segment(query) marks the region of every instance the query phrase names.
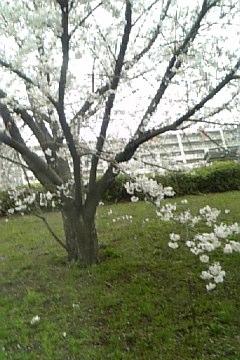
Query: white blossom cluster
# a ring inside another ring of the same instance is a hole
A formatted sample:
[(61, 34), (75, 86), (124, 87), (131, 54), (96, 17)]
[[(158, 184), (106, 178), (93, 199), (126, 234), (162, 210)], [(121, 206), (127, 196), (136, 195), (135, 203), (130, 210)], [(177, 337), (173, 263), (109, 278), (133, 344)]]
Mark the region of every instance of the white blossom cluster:
[[(133, 216), (132, 215), (124, 214), (126, 215), (117, 216), (119, 217), (114, 217), (112, 218), (112, 222), (115, 223), (122, 221), (126, 221), (127, 222), (132, 223), (133, 219)], [(110, 210), (107, 211), (107, 215), (110, 217), (111, 216), (113, 216), (113, 212), (111, 208)]]
[(210, 280), (210, 282), (206, 285), (206, 289), (209, 291), (214, 289), (218, 283), (222, 283), (224, 280), (225, 275), (225, 271), (224, 271), (219, 263), (220, 262), (216, 262), (209, 266), (209, 267), (207, 271), (202, 271), (201, 276), (202, 279), (205, 280)]
[(133, 202), (137, 202), (140, 198), (134, 194), (143, 193), (148, 197), (153, 200), (155, 204), (159, 207), (160, 205), (161, 200), (165, 197), (171, 197), (175, 194), (172, 188), (170, 187), (164, 187), (155, 180), (147, 177), (146, 175), (142, 175), (137, 177), (132, 181), (127, 182), (124, 186), (128, 194), (132, 195), (131, 200)]
[(165, 221), (169, 221), (175, 218), (175, 213), (177, 209), (177, 208), (176, 204), (173, 204), (169, 203), (163, 206), (158, 210), (157, 208), (156, 213), (156, 214), (161, 220)]
[(212, 226), (216, 221), (221, 212), (221, 211), (215, 208), (212, 208), (208, 205), (203, 208), (199, 210), (200, 215), (205, 219), (206, 219), (206, 223), (208, 226)]
[[(209, 264), (211, 254), (215, 251), (220, 250), (225, 254), (229, 254), (235, 252), (240, 252), (240, 242), (231, 239), (235, 237), (240, 234), (240, 227), (238, 223), (228, 224), (222, 223), (218, 224), (216, 223), (221, 212), (220, 210), (206, 206), (199, 210), (199, 216), (195, 216), (191, 214), (190, 210), (185, 210), (177, 214), (177, 208), (176, 204), (165, 204), (157, 213), (161, 218), (161, 219), (166, 221), (173, 220), (181, 224), (185, 224), (186, 228), (186, 237), (182, 242), (190, 251), (193, 254), (198, 257), (201, 263)], [(218, 262), (214, 262), (211, 266), (210, 264), (207, 271), (202, 271), (201, 278), (204, 280), (209, 281), (205, 287), (209, 291), (214, 289), (216, 285), (224, 281), (225, 273)], [(198, 233), (190, 237), (190, 230), (196, 226), (200, 222), (212, 228), (213, 232), (208, 232)], [(179, 234), (172, 233), (170, 236), (170, 241), (168, 242), (168, 246), (173, 249), (179, 248), (180, 236)]]
[(57, 194), (60, 199), (62, 195), (68, 198), (73, 198), (73, 193), (74, 181), (72, 180), (69, 181), (59, 186), (57, 186), (57, 190), (56, 194)]
[(130, 223), (132, 223), (132, 219), (133, 219), (132, 215), (123, 215), (112, 219), (112, 222), (115, 223), (121, 221), (126, 221)]
[[(33, 189), (16, 189), (8, 191), (9, 201), (9, 206), (7, 210), (7, 215), (19, 214), (24, 215), (24, 214), (34, 210), (38, 210), (42, 208), (50, 208), (54, 209), (58, 203), (60, 205), (60, 200), (57, 194), (49, 192), (43, 193)], [(2, 207), (0, 204), (0, 211), (4, 209)]]
[(173, 249), (175, 249), (179, 247), (178, 241), (180, 240), (180, 235), (178, 234), (172, 233), (169, 235), (170, 241), (169, 243), (168, 241), (168, 246)]
[[(171, 249), (178, 249), (182, 243), (193, 255), (197, 256), (200, 262), (208, 266), (207, 270), (203, 270), (200, 277), (207, 282), (206, 287), (208, 291), (215, 289), (216, 285), (223, 282), (226, 275), (219, 262), (214, 262), (210, 265), (210, 259), (215, 251), (221, 252), (224, 254), (230, 254), (234, 252), (240, 252), (240, 242), (235, 239), (240, 233), (240, 227), (238, 223), (228, 224), (221, 222), (219, 225), (218, 219), (222, 211), (208, 205), (200, 209), (197, 215), (191, 213), (190, 209), (181, 209), (189, 203), (186, 199), (182, 200), (179, 207), (176, 203), (167, 203), (160, 207), (161, 200), (166, 196), (173, 196), (174, 192), (172, 188), (164, 187), (153, 179), (149, 179), (145, 176), (141, 176), (134, 182), (127, 182), (125, 185), (127, 192), (132, 195), (131, 200), (134, 202), (139, 200), (135, 193), (144, 193), (146, 201), (151, 199), (156, 207), (156, 215), (163, 221), (173, 221), (181, 224), (186, 231), (185, 236), (175, 233), (170, 233), (168, 245)], [(210, 232), (199, 232), (194, 228), (199, 224), (204, 225), (212, 229)], [(230, 210), (225, 210), (224, 213), (228, 214)]]

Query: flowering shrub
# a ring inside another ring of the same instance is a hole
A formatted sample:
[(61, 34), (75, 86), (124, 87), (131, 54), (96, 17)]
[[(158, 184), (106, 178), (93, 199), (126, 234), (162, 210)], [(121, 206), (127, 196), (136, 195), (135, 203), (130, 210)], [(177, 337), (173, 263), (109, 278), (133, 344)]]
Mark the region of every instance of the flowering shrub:
[(41, 210), (42, 211), (48, 211), (53, 210), (60, 207), (60, 199), (58, 193), (54, 194), (47, 192), (40, 188), (35, 188), (29, 189), (24, 187), (13, 190), (13, 189), (0, 193), (0, 216), (12, 215), (15, 214), (21, 214), (21, 215), (30, 213)]
[(17, 214), (23, 214), (42, 211), (60, 209), (61, 207), (63, 198), (72, 198), (73, 187), (73, 183), (74, 182), (70, 181), (66, 183), (56, 187), (56, 192), (51, 192), (46, 190), (40, 186), (37, 185), (30, 188), (28, 187), (21, 187), (14, 189), (7, 190), (0, 193), (0, 216), (3, 216)]

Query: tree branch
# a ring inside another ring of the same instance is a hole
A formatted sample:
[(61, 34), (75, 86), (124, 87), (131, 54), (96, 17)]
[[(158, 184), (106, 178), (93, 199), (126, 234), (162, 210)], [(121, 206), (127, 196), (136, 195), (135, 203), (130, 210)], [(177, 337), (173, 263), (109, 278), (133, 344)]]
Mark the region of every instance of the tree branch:
[(57, 0), (61, 8), (62, 16), (62, 34), (61, 38), (62, 50), (62, 61), (60, 78), (59, 85), (59, 93), (58, 104), (57, 109), (60, 123), (70, 152), (73, 160), (74, 175), (75, 183), (75, 204), (77, 209), (80, 210), (82, 206), (82, 188), (80, 168), (80, 158), (76, 148), (72, 133), (66, 119), (64, 102), (65, 100), (66, 83), (69, 61), (69, 48), (70, 44), (69, 27), (69, 13), (68, 0)]
[[(0, 60), (0, 65), (5, 68), (14, 73), (26, 83), (32, 86), (37, 87), (42, 93), (42, 89), (41, 86), (37, 83), (36, 83), (29, 77), (21, 71), (15, 68), (14, 67), (13, 65), (1, 59)], [(47, 98), (54, 106), (56, 109), (57, 104), (50, 94), (44, 94)]]
[(188, 50), (190, 46), (191, 42), (193, 42), (195, 38), (198, 33), (201, 23), (207, 13), (219, 0), (217, 0), (209, 5), (208, 0), (203, 0), (202, 6), (201, 10), (198, 15), (190, 30), (185, 37), (182, 43), (175, 51), (173, 55), (170, 60), (166, 70), (159, 87), (154, 97), (151, 101), (140, 123), (136, 132), (135, 137), (142, 133), (150, 118), (156, 110), (163, 96), (171, 81), (175, 76), (177, 74), (177, 70), (181, 67), (182, 63), (181, 55), (187, 54)]
[(139, 146), (149, 140), (156, 136), (171, 130), (175, 130), (184, 122), (188, 120), (198, 111), (210, 100), (224, 88), (230, 81), (234, 79), (235, 74), (240, 67), (240, 58), (234, 67), (215, 88), (214, 88), (198, 103), (190, 109), (183, 115), (174, 122), (172, 124), (164, 126), (159, 128), (153, 129), (146, 131), (138, 136), (137, 138), (133, 138), (125, 147), (123, 151), (117, 154), (115, 158), (117, 162), (124, 162), (130, 160)]
[(105, 110), (103, 118), (102, 124), (99, 136), (97, 140), (96, 149), (96, 155), (93, 155), (92, 160), (90, 173), (89, 184), (89, 191), (91, 192), (95, 185), (96, 179), (97, 168), (99, 160), (99, 155), (103, 148), (107, 131), (114, 102), (115, 98), (115, 93), (118, 87), (120, 81), (120, 77), (122, 70), (124, 62), (125, 55), (127, 50), (131, 30), (132, 26), (132, 8), (130, 0), (126, 0), (125, 23), (124, 31), (123, 33), (122, 40), (119, 52), (115, 66), (114, 75), (110, 85), (112, 92), (108, 97), (107, 102), (106, 100)]
[(0, 131), (0, 143), (3, 143), (8, 146), (14, 149), (21, 154), (24, 160), (27, 164), (34, 174), (44, 186), (51, 189), (57, 185), (58, 186), (62, 185), (62, 179), (56, 174), (54, 170), (47, 165), (42, 159), (30, 150), (28, 148), (24, 143), (21, 143), (14, 139), (10, 137), (4, 132)]
[(61, 246), (62, 247), (67, 251), (68, 251), (67, 247), (64, 243), (55, 233), (52, 229), (45, 217), (41, 215), (37, 214), (35, 214), (35, 216), (42, 220), (50, 233), (52, 236)]
[[(157, 38), (160, 33), (161, 28), (161, 24), (159, 24), (156, 29), (152, 37), (149, 41), (148, 45), (138, 54), (134, 57), (132, 61), (127, 62), (125, 65), (125, 70), (127, 71), (131, 69), (133, 65), (143, 57), (151, 48), (155, 42)], [(93, 103), (92, 101), (86, 100), (81, 108), (74, 116), (71, 121), (72, 124), (78, 117), (80, 117), (84, 116), (87, 111), (89, 110)], [(108, 81), (107, 83), (95, 91), (95, 94), (101, 96), (105, 94), (111, 87), (110, 83)], [(168, 0), (168, 1), (162, 15), (161, 14), (160, 22), (162, 23), (166, 16), (170, 5), (172, 1), (173, 0)], [(153, 6), (157, 1), (156, 1), (151, 5)]]
[[(156, 28), (146, 47), (143, 48), (139, 53), (134, 56), (132, 61), (131, 61), (126, 65), (125, 70), (129, 70), (132, 66), (134, 64), (138, 62), (145, 54), (149, 52), (149, 51), (152, 47), (156, 41), (161, 31), (162, 25), (163, 22), (167, 15), (169, 8), (171, 4), (172, 0), (168, 0), (166, 5), (160, 17), (160, 19), (159, 23)], [(157, 2), (158, 1), (155, 1), (152, 6)]]
[[(44, 125), (40, 126), (30, 114), (15, 100), (14, 106), (12, 107), (12, 111), (16, 114), (20, 116), (23, 121), (31, 130), (38, 141), (43, 151), (44, 151), (54, 143), (54, 141), (47, 129)], [(20, 132), (18, 131), (9, 111), (6, 105), (0, 103), (0, 113), (3, 118), (6, 127), (10, 132), (15, 140), (22, 143), (25, 143), (21, 137)], [(0, 89), (0, 99), (3, 99), (7, 97), (7, 94)], [(12, 132), (15, 127), (15, 133)]]
[(93, 9), (91, 9), (87, 15), (77, 23), (70, 33), (69, 36), (71, 38), (79, 27), (81, 27), (85, 22), (95, 11), (97, 9), (103, 4), (102, 0), (100, 3), (96, 5)]
[(29, 167), (18, 161), (12, 159), (6, 156), (0, 154), (0, 158), (2, 158), (2, 159), (10, 162), (16, 165), (23, 167), (27, 170), (31, 170)]
[(133, 23), (132, 26), (133, 28), (142, 17), (143, 16), (152, 9), (153, 6), (157, 4), (160, 0), (155, 0), (145, 9), (144, 10), (137, 18)]

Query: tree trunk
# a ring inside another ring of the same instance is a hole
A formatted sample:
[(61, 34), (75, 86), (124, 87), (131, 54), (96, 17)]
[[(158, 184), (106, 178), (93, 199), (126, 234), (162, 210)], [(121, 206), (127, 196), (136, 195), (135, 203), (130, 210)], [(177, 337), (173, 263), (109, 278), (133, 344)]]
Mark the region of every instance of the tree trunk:
[(76, 209), (72, 203), (71, 203), (64, 206), (62, 212), (63, 223), (66, 240), (66, 244), (68, 253), (68, 257), (70, 261), (78, 261), (84, 266), (90, 265), (96, 263), (97, 259), (98, 243), (97, 239), (97, 235), (95, 225), (95, 219), (94, 215), (91, 219), (85, 217), (84, 214), (79, 214)]

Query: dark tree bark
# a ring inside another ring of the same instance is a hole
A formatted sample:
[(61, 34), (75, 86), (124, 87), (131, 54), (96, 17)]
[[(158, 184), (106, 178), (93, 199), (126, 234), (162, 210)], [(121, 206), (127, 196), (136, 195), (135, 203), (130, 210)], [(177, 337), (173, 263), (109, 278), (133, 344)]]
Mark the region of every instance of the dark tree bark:
[(85, 266), (93, 264), (97, 262), (98, 249), (98, 245), (97, 234), (95, 224), (95, 214), (89, 218), (85, 213), (79, 213), (72, 201), (69, 201), (64, 204), (62, 212), (62, 216), (65, 235), (66, 241), (66, 246), (68, 254), (68, 259), (71, 261), (78, 261), (81, 265)]

